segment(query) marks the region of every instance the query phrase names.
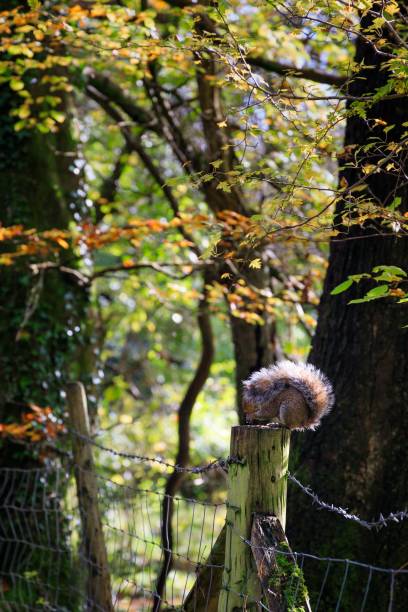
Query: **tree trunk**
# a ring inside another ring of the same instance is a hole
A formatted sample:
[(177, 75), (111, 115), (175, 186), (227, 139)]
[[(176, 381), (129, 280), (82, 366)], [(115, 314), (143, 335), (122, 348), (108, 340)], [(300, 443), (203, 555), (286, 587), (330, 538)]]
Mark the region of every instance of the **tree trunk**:
[[(60, 414), (63, 407), (61, 392), (67, 370), (81, 335), (77, 327), (84, 313), (86, 294), (71, 275), (50, 269), (44, 272), (43, 277), (33, 274), (29, 267), (30, 259), (23, 257), (11, 266), (1, 266), (0, 303), (0, 340), (2, 348), (0, 359), (0, 420), (11, 420), (27, 410), (27, 402), (33, 402), (43, 406), (49, 405)], [(68, 122), (55, 136), (41, 135), (37, 132), (14, 132), (13, 121), (8, 115), (15, 104), (6, 84), (0, 93), (0, 111), (2, 117), (0, 167), (0, 188), (3, 200), (0, 212), (0, 224), (4, 226), (21, 224), (26, 228), (34, 228), (40, 231), (53, 228), (66, 229), (72, 214), (80, 209), (77, 193), (78, 180), (73, 171), (75, 145), (70, 135)], [(0, 465), (9, 465), (12, 458), (0, 452)], [(67, 258), (72, 257), (72, 252), (67, 250)], [(2, 249), (7, 250), (11, 245), (3, 245)], [(37, 300), (31, 304), (35, 292)]]
[[(408, 241), (402, 237), (368, 237), (378, 230), (390, 231), (373, 221), (370, 226), (354, 227), (346, 233), (345, 227), (331, 243), (329, 265), (320, 306), (318, 325), (309, 360), (324, 371), (335, 385), (336, 405), (317, 432), (309, 432), (295, 438), (292, 466), (321, 497), (370, 519), (408, 506), (408, 493), (405, 469), (408, 459), (406, 436), (408, 425), (408, 328), (408, 311), (405, 305), (388, 298), (364, 304), (348, 305), (349, 300), (363, 296), (370, 285), (361, 283), (352, 290), (335, 296), (330, 295), (331, 290), (352, 274), (370, 272), (375, 265), (396, 265), (406, 269), (408, 258)], [(302, 492), (292, 490), (289, 503), (288, 534), (293, 549), (322, 555), (346, 557), (374, 564), (397, 568), (405, 564), (408, 557), (408, 524), (394, 524), (379, 531), (369, 531), (342, 518), (324, 511), (318, 512)], [(374, 137), (399, 142), (405, 129), (402, 124), (408, 121), (408, 100), (403, 98), (379, 102), (367, 111), (367, 121), (355, 115), (348, 117), (345, 138), (345, 162), (349, 151), (353, 157), (359, 146), (367, 144)], [(372, 67), (364, 70), (350, 87), (350, 94), (357, 96), (372, 93), (386, 82), (389, 76), (383, 66), (384, 58), (361, 38), (357, 40), (356, 61)], [(400, 212), (408, 211), (408, 191), (402, 171), (391, 174), (384, 169), (367, 178), (365, 195), (383, 206), (389, 206), (396, 196), (401, 197)], [(341, 611), (361, 609), (368, 572), (351, 568), (341, 602)], [(374, 574), (365, 610), (387, 610), (390, 599), (390, 576)], [(331, 574), (319, 609), (332, 610), (337, 603), (344, 567)], [(406, 609), (408, 597), (406, 577), (396, 575), (393, 611)], [(352, 185), (363, 176), (361, 169), (362, 161), (359, 168), (343, 168), (340, 173), (340, 185)], [(321, 571), (306, 577), (307, 584), (319, 590), (325, 568), (322, 563)], [(365, 154), (364, 163), (375, 164), (390, 151), (377, 155), (371, 151)], [(397, 155), (400, 166), (406, 175), (408, 165), (406, 150)], [(336, 222), (341, 221), (347, 202), (341, 201), (336, 209)], [(386, 125), (396, 125), (385, 137), (383, 130)], [(363, 28), (368, 25), (368, 16), (362, 19)]]
[[(61, 417), (64, 409), (63, 389), (68, 369), (74, 360), (82, 332), (80, 324), (85, 312), (87, 295), (71, 275), (52, 270), (34, 276), (28, 265), (35, 259), (28, 256), (19, 258), (13, 266), (0, 266), (0, 423), (19, 423), (23, 413), (31, 412), (28, 403), (51, 407), (56, 416)], [(20, 225), (40, 231), (53, 228), (66, 229), (73, 215), (81, 212), (82, 202), (78, 190), (80, 185), (75, 166), (76, 156), (75, 143), (71, 135), (69, 117), (57, 134), (41, 134), (36, 130), (14, 130), (15, 118), (9, 113), (23, 101), (6, 83), (0, 87), (1, 142), (0, 155), (1, 226)], [(13, 603), (13, 595), (22, 605), (21, 592), (27, 593), (26, 607), (33, 608), (46, 589), (50, 604), (60, 608), (74, 605), (72, 594), (67, 592), (67, 586), (73, 582), (69, 553), (50, 552), (56, 548), (64, 551), (66, 546), (67, 524), (60, 507), (58, 496), (48, 485), (55, 478), (35, 478), (35, 472), (16, 471), (11, 481), (13, 486), (0, 494), (0, 566), (8, 600)], [(45, 444), (15, 440), (3, 436), (0, 440), (0, 468), (43, 468), (45, 455), (50, 468), (55, 460)], [(21, 498), (31, 500), (33, 510), (23, 515), (14, 510)], [(50, 528), (46, 509), (52, 506), (56, 511)], [(12, 245), (1, 242), (0, 253), (12, 250)], [(12, 9), (18, 3), (10, 1), (2, 9)], [(40, 546), (50, 547), (46, 560)], [(73, 258), (68, 248), (61, 257)], [(34, 572), (35, 579), (25, 578)], [(69, 115), (68, 103), (63, 109)], [(31, 72), (30, 83), (35, 81)]]
[[(269, 365), (277, 359), (279, 355), (275, 326), (272, 316), (262, 309), (264, 303), (260, 297), (260, 309), (259, 313), (262, 323), (251, 323), (246, 320), (230, 313), (230, 325), (234, 351), (236, 391), (238, 416), (240, 424), (245, 424), (245, 416), (242, 403), (242, 381), (248, 378), (253, 372)], [(269, 269), (256, 271), (245, 269), (245, 277), (251, 285), (261, 290), (267, 289), (270, 284), (268, 277)]]

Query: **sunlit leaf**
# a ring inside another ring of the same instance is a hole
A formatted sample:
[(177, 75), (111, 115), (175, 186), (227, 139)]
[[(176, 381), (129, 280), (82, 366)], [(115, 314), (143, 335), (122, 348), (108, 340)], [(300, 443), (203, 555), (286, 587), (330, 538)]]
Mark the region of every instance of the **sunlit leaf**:
[(331, 295), (336, 295), (341, 293), (345, 291), (349, 288), (350, 288), (353, 283), (353, 279), (349, 278), (338, 285), (331, 291)]

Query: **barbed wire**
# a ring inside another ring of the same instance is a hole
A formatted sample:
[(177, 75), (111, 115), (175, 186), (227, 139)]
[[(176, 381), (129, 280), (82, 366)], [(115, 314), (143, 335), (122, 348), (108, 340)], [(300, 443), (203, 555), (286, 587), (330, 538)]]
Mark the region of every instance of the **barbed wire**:
[[(328, 576), (334, 562), (344, 566), (343, 574), (339, 585), (337, 597), (332, 603), (329, 611), (340, 612), (343, 598), (347, 585), (351, 567), (368, 570), (368, 579), (361, 586), (362, 601), (358, 608), (356, 600), (354, 610), (364, 612), (367, 603), (370, 587), (372, 583), (373, 572), (377, 572), (386, 576), (389, 581), (387, 612), (393, 612), (395, 601), (395, 581), (399, 574), (408, 574), (407, 570), (401, 570), (377, 567), (345, 559), (339, 559), (328, 557), (318, 557), (314, 555), (284, 550), (278, 548), (253, 546), (250, 541), (240, 536), (241, 540), (252, 549), (260, 549), (265, 552), (272, 550), (274, 555), (282, 555), (291, 558), (293, 563), (300, 571), (295, 579), (295, 573), (291, 575), (289, 588), (294, 588), (293, 599), (295, 601), (301, 585), (306, 559), (322, 562), (327, 564), (320, 587), (313, 597), (314, 603), (310, 607), (314, 612), (318, 611), (327, 582)], [(237, 591), (227, 584), (222, 584), (221, 590), (227, 591), (240, 598), (246, 605), (255, 603), (261, 609), (270, 612), (270, 608), (266, 605), (262, 599), (241, 591)], [(306, 598), (310, 606), (312, 602), (312, 594), (307, 592)], [(296, 579), (296, 585), (293, 584)]]
[[(222, 469), (227, 472), (230, 464), (242, 464), (246, 462), (236, 457), (218, 458), (208, 464), (201, 466), (182, 466), (168, 462), (161, 458), (145, 456), (123, 451), (119, 451), (106, 446), (89, 437), (82, 434), (70, 428), (69, 431), (73, 435), (97, 448), (114, 456), (142, 462), (154, 463), (179, 472), (184, 473), (200, 474), (215, 469)], [(408, 510), (403, 510), (389, 513), (385, 516), (381, 512), (378, 519), (371, 521), (364, 519), (342, 507), (322, 500), (309, 486), (301, 483), (293, 474), (287, 473), (288, 480), (292, 482), (306, 495), (312, 499), (313, 503), (321, 509), (337, 514), (347, 520), (353, 521), (365, 528), (370, 530), (375, 529), (379, 530), (387, 526), (392, 523), (398, 523), (408, 519)]]
[(115, 456), (131, 460), (136, 460), (142, 462), (146, 462), (158, 464), (167, 468), (172, 469), (177, 472), (184, 473), (200, 474), (215, 469), (222, 469), (226, 472), (230, 463), (244, 463), (239, 458), (231, 457), (224, 458), (220, 457), (205, 465), (201, 466), (183, 466), (168, 462), (161, 458), (145, 456), (123, 451), (119, 451), (106, 446), (89, 437), (82, 434), (70, 428), (67, 430), (80, 439), (103, 451)]
[[(64, 603), (71, 598), (85, 602), (88, 595), (84, 581), (88, 573), (99, 567), (82, 543), (79, 501), (68, 487), (72, 486), (72, 463), (69, 470), (64, 467), (50, 468), (46, 466), (26, 469), (0, 468), (0, 547), (2, 554), (0, 565), (0, 610), (26, 610), (38, 612), (50, 609), (66, 612), (72, 608)], [(110, 570), (114, 610), (125, 609), (151, 610), (153, 599), (158, 597), (155, 588), (158, 568), (168, 547), (163, 545), (160, 536), (161, 514), (161, 497), (169, 497), (164, 492), (128, 486), (96, 473), (98, 485), (98, 498)], [(213, 503), (190, 498), (174, 497), (175, 506), (174, 523), (174, 545), (170, 548), (174, 558), (174, 566), (161, 601), (172, 610), (180, 609), (199, 572), (206, 570), (212, 574), (222, 570), (223, 564), (207, 562), (217, 534), (225, 519), (225, 503)], [(78, 578), (74, 585), (66, 581), (65, 571)], [(92, 609), (102, 610), (95, 602), (91, 601)], [(68, 529), (61, 529), (64, 520)]]
[(207, 568), (220, 569), (224, 568), (224, 564), (214, 564), (203, 561), (195, 560), (187, 555), (178, 552), (171, 548), (165, 546), (157, 541), (144, 538), (135, 533), (131, 533), (119, 527), (115, 526), (103, 521), (102, 525), (108, 529), (121, 533), (125, 536), (128, 536), (142, 543), (156, 548), (166, 552), (171, 552), (173, 556), (188, 562), (197, 571), (202, 568)]
[[(226, 472), (230, 464), (237, 463), (243, 464), (244, 461), (236, 457), (219, 458), (203, 466), (182, 466), (168, 462), (161, 458), (144, 456), (122, 451), (118, 451), (101, 444), (93, 439), (83, 435), (73, 429), (68, 430), (77, 437), (103, 451), (119, 457), (129, 459), (158, 464), (174, 470), (178, 472), (197, 474), (203, 473), (215, 469), (222, 469)], [(408, 519), (408, 511), (404, 510), (392, 512), (385, 516), (381, 513), (377, 520), (369, 521), (351, 513), (345, 508), (323, 501), (309, 486), (302, 483), (292, 474), (288, 471), (287, 475), (289, 480), (295, 484), (304, 494), (311, 498), (314, 504), (325, 510), (342, 516), (344, 519), (353, 521), (367, 529), (380, 529), (387, 526), (392, 523), (398, 523), (404, 520)]]
[(351, 520), (370, 530), (374, 528), (378, 530), (389, 525), (391, 523), (399, 523), (404, 520), (408, 519), (408, 512), (407, 510), (392, 512), (385, 516), (381, 512), (378, 520), (373, 521), (369, 521), (361, 518), (355, 514), (351, 513), (346, 509), (324, 501), (308, 486), (303, 484), (294, 476), (288, 472), (288, 479), (301, 489), (306, 495), (312, 499), (313, 503), (319, 506), (320, 508), (337, 514), (348, 520)]
[(256, 549), (265, 552), (273, 552), (273, 553), (289, 557), (310, 559), (315, 561), (345, 564), (358, 567), (380, 573), (395, 574), (408, 574), (408, 569), (403, 569), (382, 567), (359, 561), (346, 558), (342, 558), (326, 556), (320, 556), (309, 553), (282, 549), (272, 546), (261, 546), (255, 545), (249, 540), (241, 535), (236, 529), (229, 525), (231, 529), (239, 538), (242, 541), (252, 549)]

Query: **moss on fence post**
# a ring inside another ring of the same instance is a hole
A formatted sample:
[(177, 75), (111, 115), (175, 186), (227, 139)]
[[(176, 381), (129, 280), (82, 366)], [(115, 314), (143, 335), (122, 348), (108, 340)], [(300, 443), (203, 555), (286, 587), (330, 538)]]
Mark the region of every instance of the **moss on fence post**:
[(256, 602), (262, 598), (261, 587), (249, 542), (251, 534), (252, 517), (254, 513), (262, 513), (275, 514), (284, 529), (286, 517), (286, 499), (290, 433), (287, 429), (261, 425), (234, 426), (231, 436), (231, 458), (238, 460), (230, 464), (229, 477), (228, 505), (226, 523), (226, 540), (225, 563), (221, 593), (219, 599), (218, 612), (236, 612), (240, 610), (258, 610)]

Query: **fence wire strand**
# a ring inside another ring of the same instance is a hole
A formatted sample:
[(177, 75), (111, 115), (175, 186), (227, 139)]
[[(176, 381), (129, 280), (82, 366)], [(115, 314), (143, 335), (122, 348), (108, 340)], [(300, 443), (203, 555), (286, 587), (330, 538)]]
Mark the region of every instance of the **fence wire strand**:
[(305, 494), (312, 499), (313, 503), (323, 509), (337, 514), (348, 520), (353, 521), (368, 529), (376, 529), (378, 530), (393, 523), (399, 523), (404, 520), (408, 519), (408, 511), (406, 510), (396, 512), (392, 512), (385, 516), (381, 513), (378, 519), (374, 521), (368, 521), (361, 518), (355, 514), (351, 513), (346, 509), (324, 501), (308, 486), (302, 484), (296, 477), (289, 473), (288, 474), (288, 479), (292, 482)]
[(82, 441), (87, 443), (102, 451), (106, 452), (114, 456), (131, 460), (135, 460), (141, 462), (157, 464), (181, 473), (201, 474), (211, 470), (220, 469), (220, 468), (226, 470), (231, 462), (238, 462), (239, 460), (235, 458), (218, 458), (211, 462), (203, 466), (183, 466), (165, 461), (164, 459), (157, 457), (150, 457), (136, 454), (124, 451), (119, 451), (103, 445), (92, 438), (85, 436), (70, 428), (68, 431), (73, 435)]

